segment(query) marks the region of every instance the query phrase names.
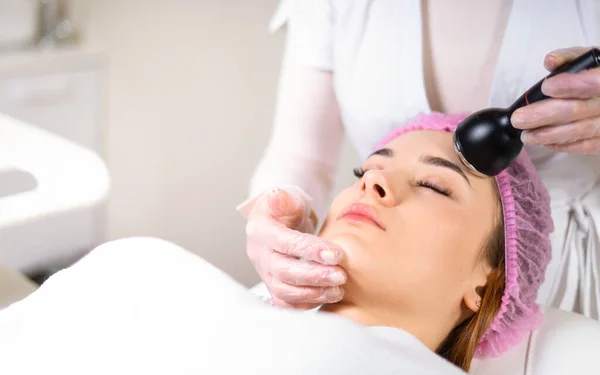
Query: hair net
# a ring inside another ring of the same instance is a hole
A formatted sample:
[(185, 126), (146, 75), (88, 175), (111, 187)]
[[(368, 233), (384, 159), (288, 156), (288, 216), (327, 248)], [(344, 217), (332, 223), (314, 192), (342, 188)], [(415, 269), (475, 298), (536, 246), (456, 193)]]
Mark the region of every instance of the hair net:
[[(551, 257), (551, 247), (549, 235), (554, 230), (551, 215), (549, 194), (542, 183), (528, 155), (523, 151), (515, 161), (504, 171), (495, 177), (500, 195), (503, 210), (504, 226), (506, 272), (505, 289), (500, 308), (498, 313), (484, 334), (477, 348), (476, 356), (498, 356), (519, 343), (527, 333), (539, 327), (542, 320), (542, 313), (536, 302), (538, 290), (544, 279), (545, 271)], [(420, 114), (394, 131), (377, 144), (377, 149), (381, 148), (398, 136), (415, 130), (432, 130), (452, 132), (467, 115), (446, 115), (436, 112), (429, 114)]]

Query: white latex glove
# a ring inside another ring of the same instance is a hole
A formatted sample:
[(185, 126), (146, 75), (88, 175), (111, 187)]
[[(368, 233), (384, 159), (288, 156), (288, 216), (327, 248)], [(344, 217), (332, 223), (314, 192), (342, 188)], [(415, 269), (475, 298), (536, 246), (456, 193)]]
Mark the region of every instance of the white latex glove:
[(347, 279), (345, 271), (338, 266), (344, 254), (339, 247), (313, 235), (317, 220), (305, 195), (298, 189), (290, 187), (271, 189), (257, 197), (248, 216), (247, 229), (247, 252), (257, 271), (273, 298), (273, 304), (280, 307), (291, 307), (299, 309), (311, 309), (325, 303), (335, 303), (343, 298), (343, 285)]
[[(572, 74), (568, 73), (559, 74), (544, 81), (541, 92), (552, 98), (525, 106), (515, 111), (511, 119), (512, 124), (517, 128), (524, 130), (521, 137), (524, 143), (530, 145), (542, 145), (550, 148), (554, 151), (585, 154), (600, 154), (600, 67)], [(583, 47), (575, 47), (554, 51), (546, 55), (545, 66), (550, 72), (586, 52), (591, 48)]]

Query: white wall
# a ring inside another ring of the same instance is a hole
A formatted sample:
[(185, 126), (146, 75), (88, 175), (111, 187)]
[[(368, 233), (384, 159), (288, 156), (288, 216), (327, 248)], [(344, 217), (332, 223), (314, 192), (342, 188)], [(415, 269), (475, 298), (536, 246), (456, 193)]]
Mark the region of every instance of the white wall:
[[(108, 209), (107, 238), (112, 239), (134, 235), (154, 235), (173, 241), (199, 254), (247, 284), (257, 280), (245, 253), (244, 221), (233, 208), (244, 199), (249, 178), (267, 142), (272, 122), (275, 91), (283, 44), (283, 33), (272, 37), (267, 31), (268, 21), (277, 4), (277, 0), (179, 0), (171, 1), (149, 0), (72, 0), (72, 11), (85, 43), (105, 50), (109, 59), (108, 106), (106, 137), (108, 161), (113, 180)], [(345, 148), (339, 184), (352, 179), (351, 170), (356, 160), (352, 150)]]

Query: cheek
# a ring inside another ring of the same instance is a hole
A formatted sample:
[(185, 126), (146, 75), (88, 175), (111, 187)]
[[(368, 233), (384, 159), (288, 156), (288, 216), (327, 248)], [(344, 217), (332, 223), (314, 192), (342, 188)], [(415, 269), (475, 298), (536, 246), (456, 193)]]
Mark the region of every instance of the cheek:
[(337, 222), (337, 217), (342, 211), (356, 200), (356, 194), (353, 186), (352, 186), (345, 189), (338, 194), (330, 206), (327, 215), (324, 220), (323, 224), (319, 233), (319, 236), (332, 241), (340, 235), (340, 226)]
[(436, 283), (437, 279), (440, 283), (459, 282), (465, 279), (470, 272), (483, 242), (483, 235), (481, 235), (479, 220), (471, 211), (459, 207), (455, 208), (442, 203), (438, 205), (417, 204), (413, 207), (406, 207), (402, 212), (398, 212), (396, 228), (398, 228), (393, 234), (393, 242), (397, 248), (402, 250), (399, 256), (404, 257), (403, 261), (420, 271), (415, 273), (427, 278), (431, 278), (428, 282)]
[(327, 217), (335, 217), (345, 208), (349, 205), (356, 201), (357, 197), (357, 193), (356, 189), (354, 185), (346, 188), (339, 193), (335, 198), (331, 204), (328, 212)]

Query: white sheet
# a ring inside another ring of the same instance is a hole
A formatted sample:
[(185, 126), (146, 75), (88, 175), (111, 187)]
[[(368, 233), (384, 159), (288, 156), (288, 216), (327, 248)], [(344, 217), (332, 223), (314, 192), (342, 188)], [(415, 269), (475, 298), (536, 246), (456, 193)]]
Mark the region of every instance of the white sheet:
[(431, 352), (413, 337), (402, 331), (388, 328), (364, 328), (339, 317), (323, 314), (306, 314), (269, 307), (223, 273), (198, 257), (164, 241), (146, 238), (136, 238), (113, 242), (102, 246), (74, 266), (55, 275), (30, 297), (0, 312), (0, 373), (21, 374), (45, 373), (60, 374), (124, 373), (203, 374), (253, 374), (270, 375), (293, 374), (457, 374), (462, 373)]

